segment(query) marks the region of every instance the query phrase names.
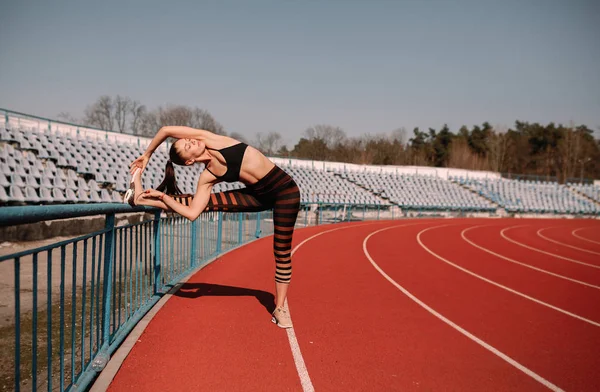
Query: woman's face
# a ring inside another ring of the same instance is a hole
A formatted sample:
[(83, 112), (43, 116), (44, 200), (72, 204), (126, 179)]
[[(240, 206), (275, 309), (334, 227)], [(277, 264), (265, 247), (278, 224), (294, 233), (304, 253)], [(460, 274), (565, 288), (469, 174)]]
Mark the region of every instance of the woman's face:
[(187, 165), (191, 164), (194, 162), (188, 163), (188, 161), (195, 161), (195, 159), (201, 156), (205, 150), (205, 146), (203, 142), (196, 139), (184, 138), (186, 139), (179, 139), (176, 143), (175, 141), (177, 151), (179, 156), (185, 161)]

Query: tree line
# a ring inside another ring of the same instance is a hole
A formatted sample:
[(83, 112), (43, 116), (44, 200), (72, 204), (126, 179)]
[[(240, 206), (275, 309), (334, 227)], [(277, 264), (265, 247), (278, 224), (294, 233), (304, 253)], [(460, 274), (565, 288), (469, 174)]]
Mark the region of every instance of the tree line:
[[(283, 139), (278, 132), (257, 133), (250, 143), (267, 155), (273, 156), (377, 165), (407, 165), (445, 167), (475, 170), (487, 170), (518, 175), (532, 175), (558, 179), (563, 182), (569, 179), (600, 178), (600, 140), (594, 137), (593, 130), (584, 125), (543, 124), (518, 121), (511, 127), (495, 127), (487, 122), (469, 127), (463, 126), (453, 131), (445, 124), (439, 129), (429, 128), (425, 131), (415, 127), (410, 135), (403, 127), (386, 134), (371, 135), (367, 134), (357, 137), (348, 137), (342, 128), (327, 124), (321, 124), (307, 128), (291, 150), (283, 143)], [(86, 108), (83, 119), (78, 120), (66, 113), (59, 114), (60, 119), (129, 134), (152, 137), (162, 125), (185, 125), (227, 135), (226, 129), (205, 109), (180, 105), (161, 106), (151, 110), (131, 98), (103, 96)], [(232, 132), (229, 136), (248, 143), (247, 137)]]

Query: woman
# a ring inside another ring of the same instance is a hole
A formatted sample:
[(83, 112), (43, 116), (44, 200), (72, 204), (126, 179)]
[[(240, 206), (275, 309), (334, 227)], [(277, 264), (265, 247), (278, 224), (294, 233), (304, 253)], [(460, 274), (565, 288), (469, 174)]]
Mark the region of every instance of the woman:
[[(276, 267), (275, 279), (276, 283), (276, 308), (273, 313), (272, 321), (282, 328), (292, 327), (290, 317), (284, 307), (292, 272), (291, 259), (291, 249), (294, 227), (300, 206), (300, 193), (297, 185), (292, 178), (256, 149), (230, 137), (215, 134), (209, 131), (179, 126), (161, 127), (144, 154), (131, 163), (130, 167), (135, 185), (134, 204), (153, 206), (177, 213), (193, 221), (204, 211), (253, 212), (273, 209), (274, 233), (274, 252)], [(142, 191), (141, 174), (155, 149), (168, 137), (179, 139), (171, 146), (165, 172), (165, 178), (157, 190)], [(196, 163), (203, 163), (205, 167), (200, 176), (196, 192), (193, 197), (181, 197), (173, 196), (181, 193), (176, 185), (173, 164), (184, 165), (192, 165)], [(217, 193), (211, 193), (212, 186), (220, 181), (231, 182), (240, 181), (247, 186), (243, 189)]]

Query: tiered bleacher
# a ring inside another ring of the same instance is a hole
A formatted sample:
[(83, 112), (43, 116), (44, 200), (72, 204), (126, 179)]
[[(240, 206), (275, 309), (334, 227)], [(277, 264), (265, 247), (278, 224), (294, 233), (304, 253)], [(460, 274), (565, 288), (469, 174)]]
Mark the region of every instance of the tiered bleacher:
[[(374, 172), (365, 167), (348, 170), (323, 162), (323, 168), (318, 169), (304, 161), (278, 159), (277, 164), (290, 174), (300, 186), (302, 203), (397, 205), (406, 210), (457, 211), (494, 212), (498, 206), (509, 212), (525, 213), (600, 214), (600, 185), (562, 185), (555, 182), (526, 181), (495, 178), (466, 178), (462, 176), (442, 176), (411, 173)], [(146, 140), (130, 137), (117, 141), (116, 133), (111, 141), (105, 131), (73, 132), (62, 132), (36, 127), (18, 125), (5, 121), (5, 125), (0, 123), (0, 205), (28, 204), (120, 202), (129, 185), (129, 164), (144, 152)], [(164, 176), (164, 167), (167, 160), (166, 148), (156, 150), (143, 175), (143, 188), (157, 188)], [(182, 192), (194, 194), (199, 174), (204, 170), (200, 164), (190, 167), (175, 166), (178, 184)], [(215, 184), (213, 192), (244, 188), (243, 182)]]
[(320, 202), (325, 203), (342, 203), (359, 204), (385, 205), (390, 204), (376, 195), (349, 182), (329, 171), (290, 165), (282, 165), (282, 169), (286, 171), (294, 179), (301, 191), (301, 201), (308, 203)]
[(473, 190), (504, 208), (509, 212), (543, 213), (578, 214), (594, 214), (600, 212), (599, 206), (570, 190), (567, 186), (554, 182), (524, 180), (496, 179), (485, 179), (454, 177), (456, 182)]
[(574, 189), (578, 192), (590, 198), (599, 203), (600, 203), (600, 186), (592, 184), (570, 184), (570, 187)]
[[(5, 129), (1, 127), (0, 132), (0, 203), (54, 203), (121, 202), (123, 193), (127, 190), (129, 183), (129, 164), (144, 152), (144, 148), (131, 144), (116, 144), (88, 137), (83, 138), (22, 128)], [(143, 175), (144, 188), (157, 187), (162, 180), (167, 157), (164, 151), (157, 149)], [(178, 185), (183, 192), (194, 193), (195, 185), (202, 169), (176, 166)], [(220, 183), (213, 187), (213, 192), (241, 188), (244, 184), (239, 183)]]
[(443, 178), (426, 175), (409, 174), (359, 173), (348, 172), (340, 173), (340, 177), (364, 187), (374, 194), (379, 195), (393, 203), (407, 209), (430, 210), (456, 210), (479, 211), (493, 211), (497, 208), (489, 201)]

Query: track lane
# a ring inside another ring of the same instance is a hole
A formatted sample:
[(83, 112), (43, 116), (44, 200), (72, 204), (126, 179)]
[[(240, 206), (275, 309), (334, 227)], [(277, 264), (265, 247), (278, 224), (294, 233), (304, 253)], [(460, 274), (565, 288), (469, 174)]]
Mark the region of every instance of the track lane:
[[(584, 252), (594, 254), (600, 258), (600, 244), (596, 244), (583, 240), (572, 235), (573, 229), (570, 227), (553, 226), (551, 227), (538, 230), (538, 235), (549, 241), (555, 241), (567, 247), (572, 247)], [(596, 228), (600, 231), (600, 225)]]
[(562, 246), (545, 240), (535, 235), (538, 229), (550, 226), (547, 224), (540, 224), (536, 222), (537, 224), (521, 226), (522, 225), (512, 228), (508, 228), (504, 231), (504, 235), (509, 243), (511, 240), (534, 249), (540, 253), (563, 260), (578, 263), (582, 265), (585, 264), (590, 268), (600, 269), (600, 258), (599, 256), (578, 251), (574, 249), (568, 248)]
[(500, 224), (475, 226), (464, 233), (464, 237), (475, 244), (497, 254), (546, 271), (593, 285), (597, 287), (600, 286), (600, 269), (590, 268), (584, 265), (569, 262), (525, 248), (504, 240), (500, 233), (507, 227), (513, 227), (512, 222), (505, 224)]
[[(274, 284), (273, 279), (275, 267), (272, 250), (272, 235), (225, 254), (193, 275), (154, 317), (120, 368), (109, 388), (110, 391), (128, 391), (133, 389), (149, 391), (214, 390), (256, 391), (263, 390), (302, 391), (286, 333), (270, 322), (270, 315), (265, 306), (274, 307)], [(297, 230), (294, 236), (293, 246), (315, 233), (331, 227), (327, 226)], [(294, 290), (293, 283), (289, 291)]]
[[(421, 248), (415, 238), (418, 231), (413, 228), (403, 231), (401, 237), (398, 230), (389, 230), (386, 235), (373, 237), (373, 257), (387, 274), (419, 298), (459, 325), (529, 368), (536, 373), (567, 390), (597, 390), (600, 385), (600, 377), (595, 370), (598, 365), (597, 353), (600, 348), (600, 329), (588, 324), (512, 294), (473, 277), (444, 263)], [(448, 255), (449, 259), (456, 261), (464, 259), (465, 243), (439, 240), (448, 236), (445, 231), (430, 230), (423, 237), (423, 242), (435, 251)], [(400, 254), (382, 249), (392, 238), (402, 238), (402, 254), (412, 254), (411, 258), (401, 258), (402, 262), (398, 262)]]
[[(386, 282), (362, 254), (360, 246), (366, 236), (379, 228), (401, 224), (401, 222), (391, 222), (379, 227), (364, 227), (336, 232), (316, 238), (311, 247), (299, 250), (294, 259), (304, 267), (296, 275), (297, 288), (292, 297), (295, 328), (316, 391), (363, 390), (512, 390), (522, 388), (529, 390), (548, 390), (541, 385), (438, 320)], [(396, 245), (410, 237), (407, 232), (400, 231), (381, 246), (380, 251), (389, 253), (398, 258)], [(439, 221), (407, 227), (398, 230), (412, 231), (443, 222)], [(419, 257), (410, 251), (402, 254), (401, 259)]]

